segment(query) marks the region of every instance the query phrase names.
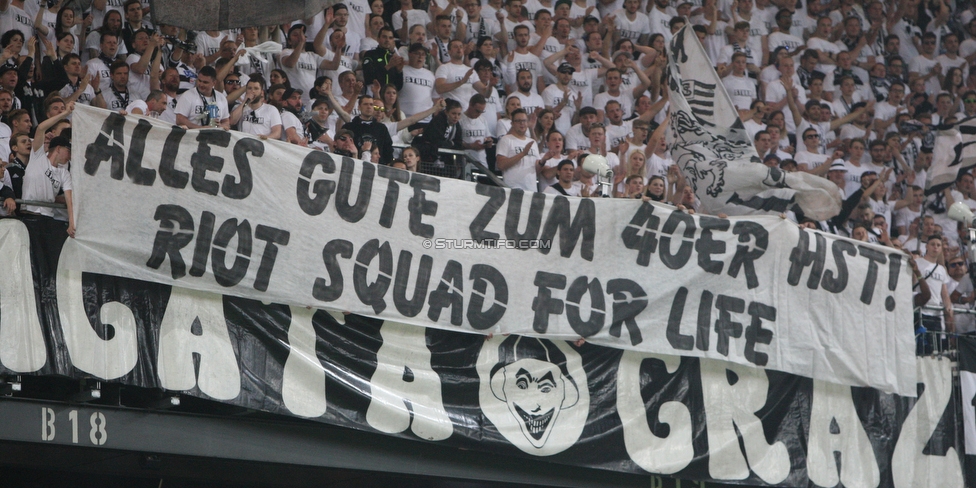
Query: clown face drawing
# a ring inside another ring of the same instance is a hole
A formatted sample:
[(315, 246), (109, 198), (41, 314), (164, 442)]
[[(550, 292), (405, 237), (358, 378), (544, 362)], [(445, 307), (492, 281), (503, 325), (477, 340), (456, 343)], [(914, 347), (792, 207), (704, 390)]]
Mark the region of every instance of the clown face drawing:
[(585, 424), (589, 403), (585, 376), (578, 353), (564, 342), (517, 336), (494, 338), (486, 342), (479, 357), (478, 369), (481, 380), (481, 408), (502, 435), (518, 448), (530, 454), (546, 456), (558, 453), (573, 445), (579, 437)]

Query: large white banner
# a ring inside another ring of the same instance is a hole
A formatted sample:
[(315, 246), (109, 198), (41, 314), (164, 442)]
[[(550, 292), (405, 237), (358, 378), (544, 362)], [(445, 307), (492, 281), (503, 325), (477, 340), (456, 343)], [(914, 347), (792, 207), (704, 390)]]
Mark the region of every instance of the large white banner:
[(777, 217), (722, 219), (676, 212), (672, 207), (627, 199), (586, 199), (530, 193), (431, 177), (221, 130), (182, 130), (144, 118), (126, 117), (83, 106), (76, 110), (73, 129), (75, 206), (81, 269), (272, 302), (345, 310), (416, 325), (483, 333), (509, 333), (571, 340), (580, 337), (607, 346), (663, 354), (705, 357), (764, 367), (836, 383), (868, 386), (915, 397), (915, 362), (911, 320), (911, 281), (904, 255), (889, 249), (805, 230)]

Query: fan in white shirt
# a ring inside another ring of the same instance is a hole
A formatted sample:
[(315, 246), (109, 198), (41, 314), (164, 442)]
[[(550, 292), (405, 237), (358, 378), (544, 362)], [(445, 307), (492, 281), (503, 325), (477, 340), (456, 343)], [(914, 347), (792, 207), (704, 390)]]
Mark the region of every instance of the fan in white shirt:
[(239, 128), (241, 132), (259, 136), (262, 139), (281, 139), (282, 123), (281, 115), (275, 107), (264, 102), (265, 93), (261, 81), (254, 80), (247, 83), (244, 102), (238, 104), (230, 114), (230, 122), (232, 126), (240, 124)]
[(539, 159), (539, 152), (534, 140), (530, 136), (528, 132), (528, 116), (524, 109), (518, 109), (512, 112), (512, 127), (508, 133), (500, 139), (496, 152), (496, 168), (502, 171), (505, 182), (512, 188), (532, 192), (537, 191), (537, 173), (541, 170), (536, 163)]
[(152, 118), (159, 118), (162, 113), (169, 107), (169, 98), (162, 90), (152, 90), (145, 100), (136, 100), (129, 104), (125, 109), (128, 114), (135, 115), (143, 115)]

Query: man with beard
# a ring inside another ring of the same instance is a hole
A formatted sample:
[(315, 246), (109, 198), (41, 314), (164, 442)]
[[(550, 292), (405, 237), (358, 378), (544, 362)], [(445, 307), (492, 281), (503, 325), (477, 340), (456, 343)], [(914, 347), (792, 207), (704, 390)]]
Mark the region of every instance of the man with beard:
[(161, 90), (166, 97), (166, 106), (159, 116), (159, 120), (172, 124), (176, 124), (176, 117), (175, 110), (177, 103), (178, 93), (181, 82), (179, 72), (176, 68), (170, 67), (163, 72), (161, 80)]
[(542, 97), (533, 91), (533, 82), (532, 73), (527, 70), (519, 70), (517, 77), (517, 86), (518, 90), (509, 97), (517, 97), (521, 103), (521, 108), (528, 113), (535, 113), (541, 110), (545, 107), (545, 102)]
[(359, 147), (363, 147), (367, 141), (373, 141), (373, 147), (378, 147), (380, 156), (377, 162), (384, 165), (392, 164), (393, 154), (392, 139), (386, 127), (374, 120), (375, 110), (372, 97), (365, 95), (360, 98), (359, 103), (360, 114), (342, 127), (353, 132), (355, 142)]
[[(530, 31), (526, 25), (517, 25), (514, 29), (515, 48), (506, 58), (508, 68), (505, 74), (506, 85), (510, 93), (515, 91), (519, 71), (524, 70), (530, 71), (532, 75), (533, 85), (531, 89), (533, 93), (541, 93), (545, 87), (542, 77), (544, 66), (540, 56), (551, 33), (551, 25), (547, 27), (545, 31), (539, 32), (540, 40), (535, 46), (529, 47)], [(541, 86), (535, 86), (537, 82)]]
[(307, 146), (307, 142), (304, 136), (304, 127), (301, 121), (300, 112), (302, 105), (302, 97), (303, 93), (301, 89), (289, 88), (284, 91), (281, 101), (282, 105), (281, 120), (282, 128), (281, 139), (292, 144), (303, 146)]
[(281, 116), (276, 108), (265, 103), (262, 82), (258, 79), (247, 81), (245, 99), (243, 103), (238, 104), (230, 114), (230, 124), (235, 127), (238, 123), (241, 132), (259, 136), (262, 139), (281, 139), (282, 123)]

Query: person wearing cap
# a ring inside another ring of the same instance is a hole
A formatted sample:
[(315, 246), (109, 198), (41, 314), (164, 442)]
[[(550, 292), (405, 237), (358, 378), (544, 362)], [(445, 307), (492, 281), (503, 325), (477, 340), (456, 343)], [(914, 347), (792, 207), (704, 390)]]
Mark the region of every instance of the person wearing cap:
[(339, 129), (337, 132), (330, 149), (331, 153), (358, 159), (360, 158), (360, 151), (355, 142), (355, 134), (351, 131), (347, 129)]
[(410, 44), (408, 58), (408, 65), (403, 67), (403, 87), (398, 96), (401, 111), (408, 117), (426, 110), (433, 106), (433, 98), (438, 98), (435, 89), (435, 74), (423, 67), (428, 54), (427, 48), (419, 43)]
[(557, 83), (550, 85), (541, 93), (545, 108), (553, 110), (556, 116), (555, 125), (556, 129), (564, 134), (568, 132), (572, 126), (573, 114), (582, 107), (582, 96), (577, 92), (573, 91), (569, 85), (572, 81), (575, 69), (570, 63), (562, 63), (557, 70)]
[[(569, 64), (574, 70), (569, 86), (575, 92), (581, 96), (580, 106), (584, 107), (593, 105), (593, 96), (596, 88), (601, 83), (601, 79), (609, 68), (615, 65), (597, 52), (591, 53), (599, 64), (599, 68), (584, 67), (581, 53), (577, 45), (569, 45), (544, 60), (544, 64), (549, 73), (558, 78), (558, 68), (564, 64)], [(578, 112), (580, 107), (575, 107), (573, 112)]]
[(306, 94), (313, 86), (319, 69), (330, 71), (339, 70), (344, 44), (344, 38), (331, 57), (327, 57), (328, 50), (323, 43), (317, 43), (316, 48), (321, 52), (309, 52), (305, 50), (306, 43), (305, 26), (301, 24), (295, 24), (288, 30), (288, 48), (281, 51), (279, 55), (280, 64), (283, 71), (287, 76), (291, 86), (302, 90), (303, 102), (308, 102)]
[(827, 179), (835, 184), (840, 190), (842, 195), (846, 195), (847, 173), (847, 165), (842, 161), (835, 161), (830, 164), (827, 174)]
[(770, 33), (768, 37), (768, 48), (772, 51), (780, 47), (786, 47), (791, 57), (796, 54), (805, 46), (805, 41), (800, 37), (791, 32), (793, 28), (793, 11), (783, 8), (778, 11), (775, 16), (775, 23), (779, 30), (775, 32)]
[[(56, 202), (59, 195), (63, 192), (67, 211), (67, 234), (73, 237), (75, 232), (72, 192), (72, 180), (67, 165), (71, 158), (71, 143), (68, 138), (59, 136), (50, 140), (46, 152), (44, 147), (45, 137), (48, 130), (73, 112), (75, 104), (70, 102), (63, 113), (43, 121), (38, 125), (31, 146), (32, 152), (25, 172), (22, 193), (24, 200), (52, 203)], [(23, 211), (47, 219), (54, 219), (58, 216), (55, 208), (29, 205), (23, 205)]]
[(302, 97), (302, 90), (295, 88), (287, 88), (284, 92), (281, 101), (282, 106), (281, 115), (281, 122), (282, 126), (281, 139), (282, 140), (295, 145), (305, 146), (307, 142), (304, 137), (304, 127), (301, 121)]
[[(8, 65), (0, 66), (0, 89), (6, 90), (11, 93), (16, 94), (19, 80), (19, 73), (16, 67)], [(14, 94), (13, 101), (13, 108), (16, 109), (25, 108), (20, 99)]]
[[(214, 123), (229, 131), (229, 113), (225, 95), (214, 89), (217, 75), (215, 69), (209, 66), (204, 66), (199, 72), (195, 89), (188, 90), (179, 97), (176, 109), (177, 124), (192, 129), (206, 128)], [(215, 122), (211, 120), (211, 112), (218, 114)]]
[(589, 140), (588, 135), (592, 124), (598, 122), (597, 109), (587, 106), (579, 110), (579, 123), (573, 125), (565, 135), (565, 148), (570, 151), (582, 149), (589, 146)]

